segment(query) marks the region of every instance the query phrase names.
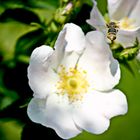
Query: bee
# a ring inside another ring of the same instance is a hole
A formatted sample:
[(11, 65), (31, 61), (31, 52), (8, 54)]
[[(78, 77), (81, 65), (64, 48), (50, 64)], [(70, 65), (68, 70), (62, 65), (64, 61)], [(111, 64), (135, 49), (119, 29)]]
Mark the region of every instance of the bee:
[(107, 34), (107, 38), (111, 40), (112, 43), (116, 38), (116, 37), (119, 27), (118, 23), (117, 23), (113, 21), (112, 21), (107, 24), (106, 25), (108, 29)]

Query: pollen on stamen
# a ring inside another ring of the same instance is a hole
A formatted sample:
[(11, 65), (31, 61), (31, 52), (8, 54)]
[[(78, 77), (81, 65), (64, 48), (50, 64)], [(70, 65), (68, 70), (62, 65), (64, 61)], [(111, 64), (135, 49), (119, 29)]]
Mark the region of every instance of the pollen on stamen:
[(120, 28), (125, 29), (134, 29), (135, 27), (134, 22), (135, 24), (135, 20), (127, 17), (126, 17), (122, 19), (121, 19), (119, 23), (120, 23), (120, 26), (119, 24)]
[(62, 95), (67, 94), (68, 97), (70, 102), (79, 101), (77, 100), (82, 100), (84, 94), (87, 93), (89, 85), (88, 81), (87, 80), (87, 72), (84, 70), (79, 70), (76, 68), (70, 68), (66, 71), (65, 67), (63, 66), (61, 66), (60, 69), (58, 76), (59, 74), (59, 81), (58, 81), (56, 86), (58, 90), (58, 93)]

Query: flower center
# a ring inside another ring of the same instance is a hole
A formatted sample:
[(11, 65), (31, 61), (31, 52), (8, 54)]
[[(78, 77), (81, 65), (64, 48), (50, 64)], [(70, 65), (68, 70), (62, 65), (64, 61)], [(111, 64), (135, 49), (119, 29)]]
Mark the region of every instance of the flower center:
[(75, 89), (78, 87), (78, 83), (77, 79), (73, 78), (70, 78), (68, 82), (68, 86), (69, 84), (70, 88)]
[(131, 19), (127, 17), (124, 18), (119, 21), (120, 25), (119, 23), (120, 28), (125, 29), (134, 29), (135, 27), (134, 22), (135, 24), (135, 20), (133, 19)]
[(58, 93), (63, 95), (66, 94), (67, 94), (70, 101), (81, 100), (83, 95), (88, 92), (87, 91), (89, 86), (88, 80), (87, 82), (86, 77), (86, 71), (81, 71), (75, 68), (70, 68), (66, 73), (65, 67), (61, 66), (61, 68), (59, 74), (59, 80), (57, 84)]

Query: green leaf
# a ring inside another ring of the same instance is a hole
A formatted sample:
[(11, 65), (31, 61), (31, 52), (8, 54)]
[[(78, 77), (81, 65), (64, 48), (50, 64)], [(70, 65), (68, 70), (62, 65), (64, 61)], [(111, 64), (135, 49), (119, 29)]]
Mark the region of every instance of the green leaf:
[(0, 139), (3, 140), (20, 140), (22, 128), (23, 128), (23, 124), (19, 124), (16, 120), (12, 121), (14, 120), (7, 120), (7, 119), (4, 121), (0, 121)]
[(33, 12), (27, 9), (23, 8), (17, 8), (13, 9), (6, 9), (0, 16), (0, 22), (5, 22), (9, 21), (14, 20), (27, 24), (29, 24), (33, 22), (40, 23), (40, 20), (38, 16)]
[[(15, 101), (18, 99), (16, 99), (15, 98), (17, 94), (16, 94), (14, 98), (8, 97), (10, 96), (2, 96), (0, 93), (0, 110), (1, 110), (5, 108), (11, 104)], [(12, 92), (11, 94), (13, 94)], [(18, 98), (18, 96), (16, 97)], [(10, 92), (9, 91), (9, 93), (10, 93)], [(7, 94), (8, 94), (8, 93), (7, 92)]]
[(58, 7), (59, 1), (57, 0), (56, 1), (52, 0), (53, 1), (49, 0), (2, 0), (0, 1), (1, 3), (0, 7), (11, 8), (23, 7), (38, 8), (46, 8), (51, 9), (55, 7)]
[(36, 13), (42, 21), (46, 20), (47, 18), (47, 21), (50, 21), (51, 17), (52, 18), (55, 11), (58, 8), (59, 4), (59, 0), (54, 1), (52, 0), (53, 1), (49, 0), (1, 0), (0, 3), (0, 14), (4, 12), (5, 10), (9, 9), (22, 8), (27, 9)]
[(53, 9), (54, 7), (57, 8), (59, 4), (59, 1), (57, 0), (58, 1), (50, 0), (52, 1), (48, 0), (24, 0), (26, 1), (25, 4), (26, 2), (29, 7), (38, 8), (42, 8)]
[(35, 30), (36, 27), (30, 26), (26, 24), (23, 24), (19, 22), (11, 21), (12, 22), (0, 23), (0, 54), (2, 58), (2, 61), (5, 62), (6, 62), (6, 60), (8, 65), (10, 63), (7, 61), (11, 60), (14, 58), (15, 45), (18, 38), (24, 34), (25, 34), (30, 31)]
[(107, 7), (107, 0), (97, 0), (97, 5), (99, 9), (103, 16), (108, 10)]
[(22, 0), (0, 0), (0, 14), (3, 12), (5, 12), (3, 11), (9, 8), (20, 8), (24, 7), (24, 4)]
[(17, 56), (24, 55), (30, 55), (33, 49), (43, 44), (44, 44), (45, 40), (46, 40), (46, 36), (43, 29), (39, 29), (32, 31), (23, 35), (24, 36), (19, 37), (19, 39), (17, 41), (15, 51), (15, 55), (19, 55)]
[(134, 76), (135, 76), (134, 70), (130, 64), (129, 62), (124, 62), (126, 63), (122, 63), (120, 64), (124, 65), (125, 68)]

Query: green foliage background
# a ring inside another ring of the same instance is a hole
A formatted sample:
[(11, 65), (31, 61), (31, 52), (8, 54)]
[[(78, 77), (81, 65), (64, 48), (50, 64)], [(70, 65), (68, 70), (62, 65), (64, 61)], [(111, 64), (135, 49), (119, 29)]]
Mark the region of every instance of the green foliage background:
[[(48, 129), (38, 124), (34, 124), (34, 123), (30, 121), (26, 113), (27, 104), (32, 97), (32, 92), (28, 86), (27, 71), (29, 60), (30, 55), (33, 49), (43, 44), (51, 45), (53, 47), (55, 41), (59, 32), (62, 28), (65, 23), (69, 22), (73, 22), (81, 26), (84, 32), (92, 30), (85, 20), (89, 18), (89, 14), (92, 7), (92, 2), (89, 0), (71, 0), (74, 4), (74, 8), (63, 16), (59, 15), (63, 11), (69, 0), (0, 0), (0, 140), (22, 140), (45, 139), (59, 139), (55, 134), (53, 130)], [(124, 64), (121, 64), (122, 76), (120, 83), (117, 87), (123, 91), (126, 95), (128, 99), (129, 110), (127, 115), (118, 117), (112, 119), (110, 129), (101, 135), (95, 135), (85, 132), (81, 134), (72, 140), (140, 140), (140, 72), (139, 74), (140, 68), (136, 60), (128, 61), (131, 70), (125, 67)], [(107, 5), (106, 0), (98, 0), (98, 6), (103, 14), (107, 11)]]

